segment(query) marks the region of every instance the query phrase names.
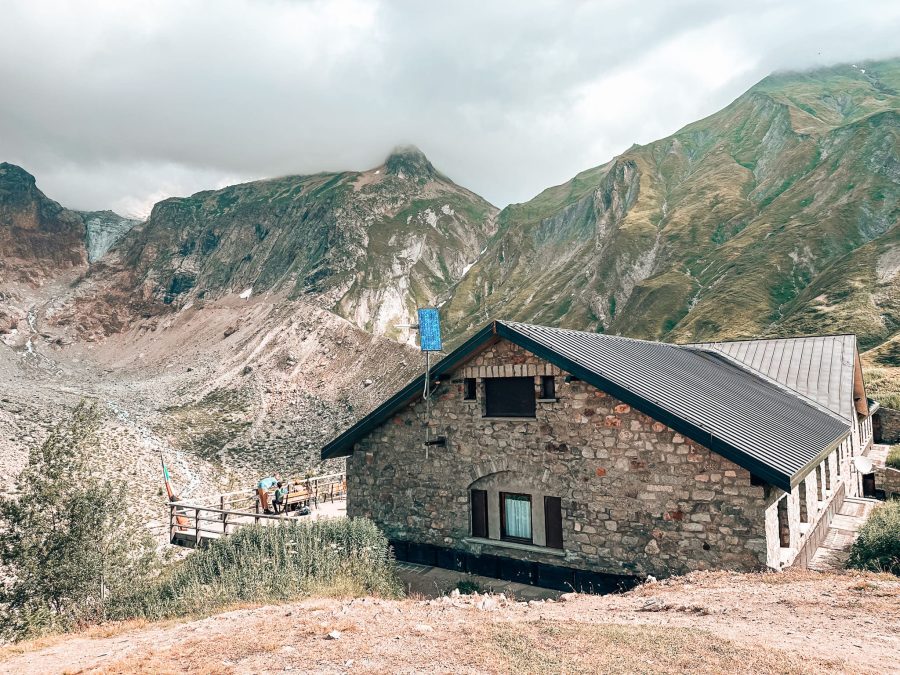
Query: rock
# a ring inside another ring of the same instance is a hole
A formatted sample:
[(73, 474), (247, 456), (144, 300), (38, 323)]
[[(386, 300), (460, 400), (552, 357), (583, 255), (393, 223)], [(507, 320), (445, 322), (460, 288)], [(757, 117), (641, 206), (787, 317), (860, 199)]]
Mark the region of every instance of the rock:
[(657, 578), (652, 575), (648, 575), (646, 581), (647, 584), (657, 583)]
[(417, 624), (413, 627), (414, 632), (422, 634), (422, 633), (426, 633), (433, 632), (433, 627), (427, 624)]
[(224, 330), (223, 334), (225, 338), (229, 337), (237, 331), (237, 326), (235, 325), (230, 325)]
[(498, 605), (497, 601), (490, 597), (485, 597), (476, 605), (479, 610), (486, 611), (492, 611), (498, 609)]
[(657, 542), (655, 539), (651, 539), (650, 541), (644, 548), (645, 553), (652, 555), (658, 554), (660, 550)]
[(450, 597), (453, 598), (457, 598), (460, 596), (460, 592), (458, 588), (454, 588), (450, 593)]
[(566, 602), (574, 600), (578, 597), (578, 594), (570, 592), (571, 593), (566, 593), (562, 594), (559, 598), (560, 601)]
[(248, 365), (246, 365), (242, 370), (242, 375), (249, 375), (252, 371), (253, 370), (252, 366)]
[(362, 386), (367, 387), (373, 384), (373, 381), (370, 379), (365, 379)]
[(334, 640), (338, 640), (342, 637), (342, 633), (339, 631), (335, 630), (330, 632), (326, 635), (326, 639)]

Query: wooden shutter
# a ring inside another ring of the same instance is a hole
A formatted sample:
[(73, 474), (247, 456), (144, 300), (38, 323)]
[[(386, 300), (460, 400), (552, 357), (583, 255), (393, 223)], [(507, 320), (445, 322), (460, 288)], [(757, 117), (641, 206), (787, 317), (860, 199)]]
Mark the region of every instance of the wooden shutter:
[(534, 377), (497, 377), (499, 378), (485, 378), (485, 415), (489, 417), (535, 417), (536, 407)]
[(471, 513), (472, 521), (471, 525), (472, 537), (488, 538), (487, 494), (486, 490), (471, 490)]
[(544, 508), (546, 539), (546, 546), (552, 548), (563, 549), (562, 526), (561, 497), (544, 496)]

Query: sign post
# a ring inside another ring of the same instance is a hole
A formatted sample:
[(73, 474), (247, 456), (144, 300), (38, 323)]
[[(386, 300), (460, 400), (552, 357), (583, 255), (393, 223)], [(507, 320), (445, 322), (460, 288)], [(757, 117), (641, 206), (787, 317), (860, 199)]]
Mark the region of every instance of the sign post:
[(442, 351), (442, 344), (439, 319), (439, 312), (437, 308), (422, 308), (417, 310), (420, 349), (425, 355), (425, 382), (423, 395), (426, 405), (425, 438), (426, 454), (427, 459), (430, 440), (430, 422), (431, 416), (430, 411), (431, 407), (430, 400), (430, 353)]

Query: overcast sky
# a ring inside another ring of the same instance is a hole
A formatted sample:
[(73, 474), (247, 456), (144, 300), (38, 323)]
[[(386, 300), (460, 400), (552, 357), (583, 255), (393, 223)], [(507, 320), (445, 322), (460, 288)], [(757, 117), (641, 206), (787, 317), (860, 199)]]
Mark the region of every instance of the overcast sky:
[(128, 215), (145, 215), (154, 201), (254, 178), (325, 170), (364, 169), (378, 165), (395, 144), (417, 144), (441, 171), (499, 206), (525, 200), (584, 169), (605, 162), (634, 143), (648, 143), (722, 107), (769, 72), (900, 55), (900, 3), (896, 0), (721, 0), (606, 0), (595, 2), (319, 0), (102, 1), (0, 0), (0, 160), (16, 162), (34, 174), (45, 193), (67, 206), (82, 209), (112, 208)]

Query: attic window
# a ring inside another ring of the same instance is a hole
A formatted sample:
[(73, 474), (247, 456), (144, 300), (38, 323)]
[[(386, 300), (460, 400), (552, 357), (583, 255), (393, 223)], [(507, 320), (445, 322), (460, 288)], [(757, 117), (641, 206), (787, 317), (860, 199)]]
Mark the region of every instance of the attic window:
[(502, 378), (484, 378), (485, 412), (485, 417), (535, 417), (536, 406), (534, 377), (500, 377)]
[(469, 400), (473, 401), (476, 400), (477, 386), (476, 384), (477, 382), (475, 378), (465, 378), (463, 387), (464, 395), (464, 400)]

